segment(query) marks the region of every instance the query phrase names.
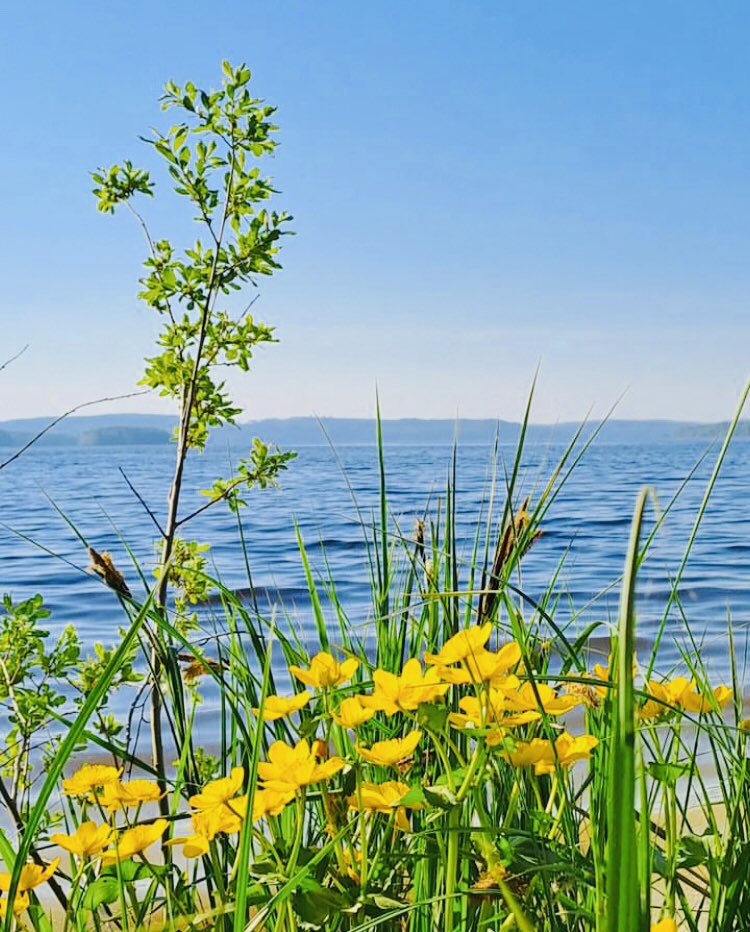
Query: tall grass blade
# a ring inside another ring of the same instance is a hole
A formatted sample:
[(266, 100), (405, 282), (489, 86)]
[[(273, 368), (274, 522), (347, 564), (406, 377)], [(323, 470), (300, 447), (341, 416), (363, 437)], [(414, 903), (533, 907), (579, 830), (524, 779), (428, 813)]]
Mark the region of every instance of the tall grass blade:
[(607, 862), (607, 932), (641, 932), (637, 836), (638, 821), (635, 806), (636, 768), (636, 718), (633, 669), (635, 646), (635, 593), (639, 544), (644, 513), (650, 491), (647, 487), (639, 493), (632, 523), (623, 582), (618, 630), (615, 682), (616, 692), (613, 708), (613, 723), (609, 762), (609, 800)]

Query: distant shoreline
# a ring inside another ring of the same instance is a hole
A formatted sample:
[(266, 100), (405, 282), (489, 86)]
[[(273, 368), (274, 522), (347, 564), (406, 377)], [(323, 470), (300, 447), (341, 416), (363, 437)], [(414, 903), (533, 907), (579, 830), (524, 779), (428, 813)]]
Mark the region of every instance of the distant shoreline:
[[(317, 446), (373, 445), (376, 441), (376, 423), (374, 419), (297, 417), (255, 420), (217, 431), (213, 443), (246, 445), (255, 435), (282, 447)], [(117, 414), (71, 417), (62, 421), (38, 442), (46, 447), (163, 446), (170, 442), (176, 421), (170, 415)], [(489, 419), (428, 419), (406, 418), (381, 420), (384, 442), (389, 445), (446, 445), (458, 441), (460, 445), (516, 444), (523, 429), (519, 423)], [(605, 422), (591, 421), (584, 426), (580, 436), (583, 441), (598, 432), (596, 443), (667, 443), (716, 440), (726, 433), (727, 423), (707, 423), (664, 420), (612, 420)], [(45, 428), (54, 418), (42, 418), (0, 421), (0, 446), (20, 448)], [(578, 423), (567, 422), (554, 425), (532, 423), (526, 427), (526, 442), (533, 444), (568, 443), (580, 428)], [(744, 421), (738, 425), (735, 438), (750, 439), (750, 422)]]

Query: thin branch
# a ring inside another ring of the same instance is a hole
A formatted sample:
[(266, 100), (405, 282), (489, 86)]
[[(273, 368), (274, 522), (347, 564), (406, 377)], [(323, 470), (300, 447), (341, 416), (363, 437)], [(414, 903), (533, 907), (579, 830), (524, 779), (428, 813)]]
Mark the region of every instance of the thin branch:
[(75, 406), (53, 420), (9, 458), (0, 464), (0, 470), (4, 468), (17, 459), (33, 445), (64, 419), (80, 410), (91, 406), (113, 401), (120, 400), (143, 395), (148, 394), (148, 390), (144, 390), (115, 396), (106, 397), (83, 403)]
[(121, 466), (120, 465), (119, 470), (130, 489), (141, 504), (155, 525), (162, 537), (164, 537), (165, 533), (154, 513), (134, 486)]
[(0, 372), (4, 370), (8, 366), (16, 360), (28, 350), (30, 344), (26, 344), (22, 349), (13, 356), (0, 365)]
[[(154, 242), (144, 217), (132, 205), (128, 199), (125, 203), (128, 209), (140, 225), (148, 245), (151, 256), (154, 261), (154, 268), (163, 286), (163, 278), (160, 270), (158, 266), (157, 254)], [(172, 324), (176, 327), (176, 322), (169, 299), (165, 297), (165, 304)]]
[(175, 529), (190, 521), (217, 503), (227, 499), (235, 488), (244, 483), (248, 482), (248, 477), (244, 476), (234, 480), (229, 483), (222, 493), (212, 498), (194, 511), (179, 520), (175, 524)]

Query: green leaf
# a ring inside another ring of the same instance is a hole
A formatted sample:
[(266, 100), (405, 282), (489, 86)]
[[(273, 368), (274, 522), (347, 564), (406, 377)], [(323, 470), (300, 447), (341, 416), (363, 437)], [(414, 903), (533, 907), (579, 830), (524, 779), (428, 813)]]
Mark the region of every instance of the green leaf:
[(409, 790), (400, 801), (398, 805), (407, 806), (425, 805), (426, 799), (423, 786), (417, 784), (411, 787)]
[(444, 730), (450, 710), (448, 706), (444, 705), (440, 706), (436, 704), (424, 704), (419, 707), (416, 713), (416, 719), (419, 725), (428, 729), (434, 732), (440, 733)]
[(117, 877), (108, 876), (104, 876), (97, 879), (88, 886), (82, 900), (82, 904), (83, 908), (91, 911), (96, 910), (99, 906), (116, 902), (119, 897), (119, 882)]
[(678, 841), (677, 868), (693, 868), (705, 864), (709, 858), (709, 853), (705, 841), (701, 838), (694, 836), (684, 836)]
[(429, 803), (439, 808), (446, 810), (452, 809), (459, 804), (456, 795), (446, 786), (435, 785), (430, 787), (424, 787), (423, 791), (425, 800)]
[(653, 779), (669, 786), (674, 787), (679, 779), (689, 775), (694, 768), (694, 764), (690, 762), (687, 761), (683, 762), (673, 762), (669, 763), (651, 762), (647, 767), (647, 771)]
[(317, 927), (322, 926), (331, 914), (342, 910), (350, 905), (349, 901), (341, 894), (323, 886), (314, 880), (306, 879), (300, 885), (299, 891), (293, 898), (293, 904), (296, 912), (303, 921)]
[(118, 877), (118, 869), (119, 871), (119, 877), (125, 882), (132, 882), (143, 879), (151, 879), (154, 875), (161, 876), (167, 873), (169, 869), (165, 865), (155, 864), (147, 864), (130, 859), (120, 861), (119, 868), (115, 865), (109, 866), (103, 869), (100, 876), (103, 877)]

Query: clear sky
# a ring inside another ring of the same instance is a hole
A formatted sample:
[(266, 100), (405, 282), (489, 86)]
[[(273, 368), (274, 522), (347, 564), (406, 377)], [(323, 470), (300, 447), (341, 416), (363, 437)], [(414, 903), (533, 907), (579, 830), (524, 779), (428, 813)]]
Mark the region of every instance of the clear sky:
[[(31, 349), (0, 376), (0, 419), (57, 412), (79, 401), (132, 390), (155, 331), (151, 313), (135, 299), (143, 243), (127, 215), (105, 218), (95, 211), (88, 170), (125, 158), (146, 156), (138, 135), (163, 119), (155, 101), (166, 78), (215, 86), (222, 57), (252, 66), (256, 93), (278, 105), (281, 147), (268, 167), (283, 193), (277, 203), (294, 214), (298, 235), (284, 246), (282, 273), (261, 285), (257, 316), (277, 324), (280, 343), (265, 350), (252, 376), (236, 386), (247, 416), (371, 415), (377, 382), (385, 416), (517, 418), (537, 363), (542, 366), (535, 420), (577, 419), (592, 405), (601, 413), (624, 391), (619, 417), (726, 418), (750, 370), (750, 4), (742, 2), (565, 2), (424, 0), (167, 3), (7, 1), (0, 12), (0, 75), (2, 79), (0, 362), (27, 342)], [(156, 232), (182, 242), (193, 235), (181, 206), (153, 213)], [(157, 399), (122, 402), (120, 410), (166, 410)]]

